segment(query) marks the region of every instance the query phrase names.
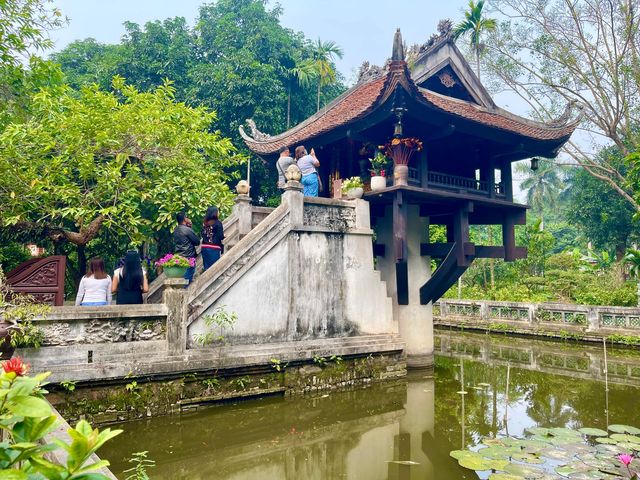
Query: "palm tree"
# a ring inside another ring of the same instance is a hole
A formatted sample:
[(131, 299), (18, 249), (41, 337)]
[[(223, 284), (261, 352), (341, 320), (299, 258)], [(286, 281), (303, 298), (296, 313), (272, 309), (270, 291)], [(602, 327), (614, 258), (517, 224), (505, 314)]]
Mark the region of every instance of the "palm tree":
[(313, 63), (318, 80), (317, 97), (317, 111), (319, 111), (320, 105), (320, 96), (322, 87), (335, 81), (336, 73), (333, 63), (335, 57), (342, 59), (343, 55), (343, 49), (332, 41), (322, 41), (319, 37), (317, 41), (314, 45)]
[(285, 70), (285, 74), (287, 75), (289, 81), (288, 90), (287, 119), (287, 129), (289, 129), (290, 125), (291, 98), (292, 90), (292, 85), (294, 82), (300, 87), (308, 87), (312, 80), (316, 78), (317, 74), (316, 68), (313, 60), (308, 59), (304, 60), (299, 60), (295, 60), (294, 66)]
[(521, 186), (522, 190), (526, 191), (527, 202), (538, 215), (541, 221), (541, 230), (544, 230), (544, 209), (555, 205), (563, 188), (563, 182), (561, 178), (558, 174), (559, 167), (554, 164), (551, 160), (545, 159), (540, 159), (538, 169), (532, 171), (526, 163), (520, 163), (516, 165), (515, 171), (524, 176)]
[(482, 12), (485, 1), (479, 0), (477, 4), (473, 0), (469, 0), (469, 10), (465, 12), (465, 20), (459, 23), (454, 28), (452, 37), (456, 40), (465, 36), (469, 36), (471, 50), (475, 53), (476, 59), (476, 74), (480, 79), (480, 55), (485, 45), (481, 41), (481, 37), (485, 32), (489, 32), (496, 29), (497, 23), (495, 19), (487, 18), (483, 18)]

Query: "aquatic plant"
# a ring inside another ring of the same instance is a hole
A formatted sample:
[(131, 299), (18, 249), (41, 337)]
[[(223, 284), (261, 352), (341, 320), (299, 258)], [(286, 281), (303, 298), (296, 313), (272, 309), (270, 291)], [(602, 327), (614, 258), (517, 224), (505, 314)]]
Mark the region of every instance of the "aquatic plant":
[[(631, 426), (615, 424), (608, 427), (609, 431), (587, 427), (576, 430), (562, 427), (551, 428), (533, 427), (526, 430), (524, 438), (511, 437), (491, 438), (483, 438), (479, 449), (450, 451), (450, 456), (456, 459), (461, 467), (481, 472), (491, 472), (487, 475), (490, 480), (502, 480), (527, 478), (618, 479), (622, 478), (638, 480), (638, 474), (629, 467), (640, 450), (640, 429)], [(482, 478), (488, 477), (483, 473)]]

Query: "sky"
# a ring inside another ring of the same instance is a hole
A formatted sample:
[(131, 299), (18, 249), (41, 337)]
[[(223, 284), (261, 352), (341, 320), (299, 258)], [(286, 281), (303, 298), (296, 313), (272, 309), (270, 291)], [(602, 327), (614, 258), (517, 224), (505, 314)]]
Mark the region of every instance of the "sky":
[[(408, 45), (425, 42), (436, 29), (439, 19), (449, 18), (457, 22), (463, 15), (463, 9), (468, 3), (464, 0), (279, 0), (283, 11), (280, 21), (283, 25), (296, 31), (302, 31), (308, 39), (333, 40), (344, 49), (344, 58), (337, 61), (337, 67), (348, 81), (353, 79), (354, 73), (365, 59), (381, 66), (390, 55), (393, 37), (396, 28), (401, 28), (404, 40)], [(54, 0), (54, 4), (71, 20), (66, 28), (53, 32), (51, 36), (56, 43), (56, 50), (63, 49), (70, 41), (92, 37), (103, 43), (118, 43), (124, 33), (123, 22), (130, 21), (140, 24), (182, 15), (192, 26), (197, 16), (199, 6), (208, 2), (201, 0)], [(275, 6), (276, 2), (270, 1), (270, 6)]]

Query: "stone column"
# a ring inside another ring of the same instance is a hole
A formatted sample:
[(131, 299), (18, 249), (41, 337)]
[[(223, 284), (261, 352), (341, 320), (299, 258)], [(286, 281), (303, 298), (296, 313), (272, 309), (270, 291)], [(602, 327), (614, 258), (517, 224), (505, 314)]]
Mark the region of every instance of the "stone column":
[(252, 216), (251, 197), (247, 194), (238, 194), (235, 199), (235, 204), (233, 208), (233, 212), (238, 219), (238, 224), (239, 238), (241, 239), (249, 233), (252, 229)]
[(408, 279), (408, 305), (399, 305), (396, 291), (395, 262), (393, 251), (393, 224), (391, 208), (387, 208), (384, 218), (379, 220), (376, 227), (379, 243), (385, 244), (385, 257), (378, 257), (378, 267), (386, 283), (388, 296), (393, 299), (393, 317), (398, 323), (399, 332), (405, 344), (405, 350), (407, 358), (407, 365), (412, 368), (428, 367), (433, 365), (433, 327), (432, 304), (420, 305), (420, 288), (430, 277), (430, 257), (421, 257), (420, 244), (427, 241), (428, 229), (428, 219), (420, 216), (418, 205), (409, 205), (407, 216), (407, 255)]
[(163, 302), (167, 307), (168, 311), (166, 332), (166, 336), (169, 355), (180, 355), (185, 353), (187, 345), (187, 291), (185, 288), (187, 284), (186, 280), (182, 278), (167, 278), (164, 283)]
[(303, 188), (302, 184), (297, 180), (293, 179), (294, 180), (288, 180), (284, 188), (284, 192), (282, 196), (282, 203), (288, 205), (290, 213), (290, 221), (292, 226), (302, 226), (303, 222), (303, 213), (304, 205)]

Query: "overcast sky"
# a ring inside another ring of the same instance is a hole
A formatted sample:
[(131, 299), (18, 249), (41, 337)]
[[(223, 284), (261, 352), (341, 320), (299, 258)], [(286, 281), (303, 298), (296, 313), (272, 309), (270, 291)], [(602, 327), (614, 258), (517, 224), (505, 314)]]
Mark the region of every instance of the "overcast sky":
[[(463, 8), (468, 4), (465, 0), (280, 0), (283, 11), (281, 19), (282, 24), (294, 30), (303, 32), (310, 39), (334, 40), (344, 49), (344, 60), (339, 60), (337, 66), (348, 81), (364, 60), (381, 65), (390, 55), (394, 30), (400, 26), (406, 44), (424, 43), (435, 30), (438, 22), (442, 18), (461, 19)], [(192, 26), (197, 15), (199, 6), (207, 2), (198, 0), (54, 0), (54, 2), (70, 20), (69, 26), (52, 34), (57, 49), (61, 49), (71, 41), (91, 37), (103, 43), (117, 43), (124, 33), (123, 22), (132, 21), (140, 24), (182, 15)]]

